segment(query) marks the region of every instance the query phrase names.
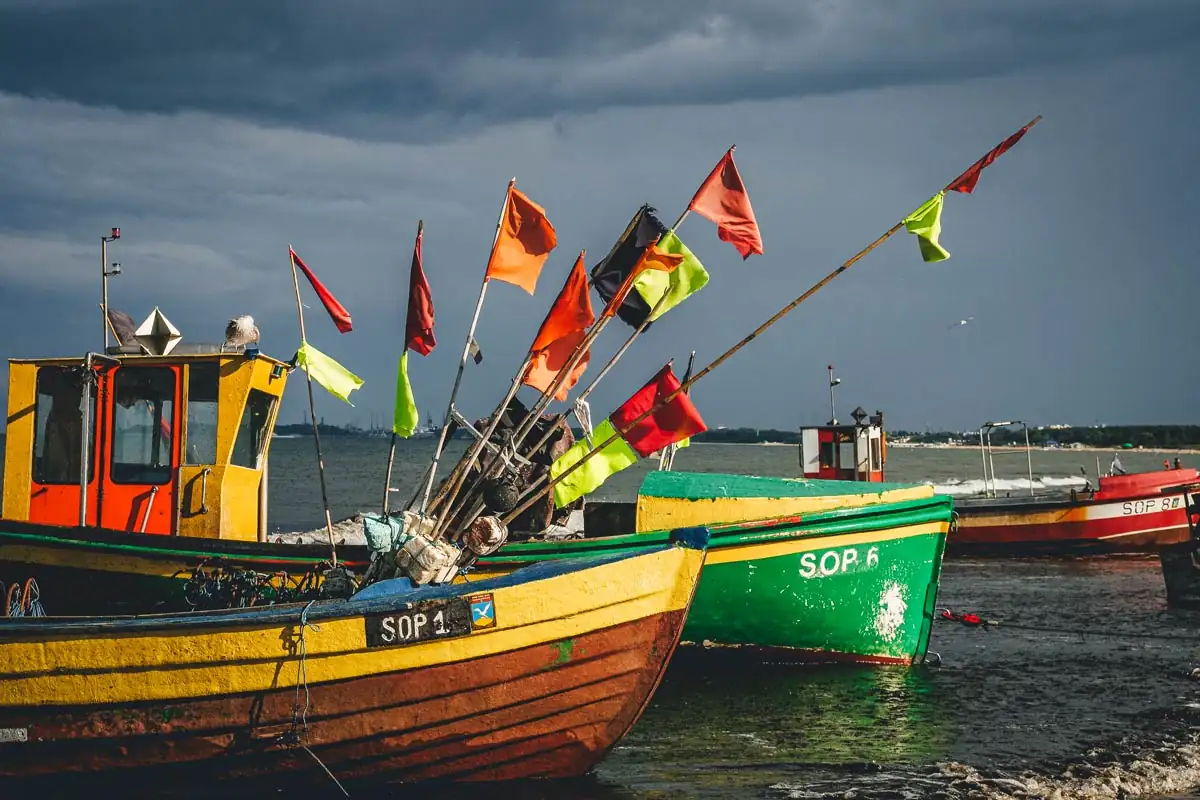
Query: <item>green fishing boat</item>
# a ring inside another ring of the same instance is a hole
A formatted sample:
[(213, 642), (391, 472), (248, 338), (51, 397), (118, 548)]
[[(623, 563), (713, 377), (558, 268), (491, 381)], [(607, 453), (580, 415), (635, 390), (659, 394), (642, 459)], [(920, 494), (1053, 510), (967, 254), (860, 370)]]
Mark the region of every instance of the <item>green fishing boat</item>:
[[(952, 500), (924, 486), (658, 471), (647, 474), (635, 503), (593, 503), (585, 513), (585, 538), (508, 543), (493, 555), (481, 558), (471, 578), (511, 571), (527, 563), (660, 546), (670, 535), (659, 531), (704, 520), (712, 534), (701, 580), (682, 636), (692, 644), (744, 649), (778, 660), (809, 662), (841, 661), (907, 664), (923, 659), (928, 645), (945, 542), (952, 515)], [(621, 530), (638, 532), (621, 535), (606, 535)]]

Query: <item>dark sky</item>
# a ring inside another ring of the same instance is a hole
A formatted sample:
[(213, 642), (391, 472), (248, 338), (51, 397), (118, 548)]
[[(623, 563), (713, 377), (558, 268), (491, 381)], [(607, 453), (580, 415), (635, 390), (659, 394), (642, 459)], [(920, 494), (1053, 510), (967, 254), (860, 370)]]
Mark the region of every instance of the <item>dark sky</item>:
[[(594, 394), (593, 414), (606, 414), (670, 358), (707, 362), (921, 203), (980, 155), (1038, 113), (1045, 121), (986, 173), (974, 195), (947, 198), (941, 242), (954, 256), (939, 264), (922, 264), (914, 237), (899, 233), (696, 387), (694, 396), (709, 425), (792, 427), (828, 417), (824, 367), (832, 361), (843, 379), (838, 406), (886, 410), (892, 428), (971, 427), (997, 416), (1043, 423), (1199, 422), (1195, 308), (1200, 291), (1196, 246), (1200, 48), (1200, 4), (1192, 0), (813, 2), (778, 0), (569, 3), (526, 0), (516, 3), (236, 0), (0, 0), (0, 327), (8, 357), (79, 354), (100, 342), (98, 238), (113, 225), (125, 234), (109, 253), (125, 270), (111, 285), (112, 303), (140, 321), (158, 304), (189, 341), (219, 341), (229, 316), (254, 314), (267, 352), (289, 359), (299, 342), (286, 248), (290, 242), (354, 315), (355, 332), (341, 337), (309, 293), (309, 339), (367, 380), (352, 408), (321, 394), (318, 411), (334, 422), (389, 417), (415, 221), (426, 220), (425, 262), (437, 310), (439, 348), (410, 366), (421, 413), (442, 414), (508, 178), (547, 209), (560, 237), (533, 299), (506, 283), (492, 285), (478, 332), (487, 360), (468, 369), (460, 406), (474, 416), (496, 404), (579, 250), (587, 248), (589, 266), (607, 251), (639, 203), (650, 202), (671, 222), (732, 142), (761, 226), (767, 254), (743, 262), (707, 221), (693, 216), (678, 231), (713, 275), (708, 288), (662, 318)], [(596, 366), (620, 345), (628, 329), (614, 324), (598, 339)], [(305, 395), (292, 387), (284, 419), (299, 422)]]

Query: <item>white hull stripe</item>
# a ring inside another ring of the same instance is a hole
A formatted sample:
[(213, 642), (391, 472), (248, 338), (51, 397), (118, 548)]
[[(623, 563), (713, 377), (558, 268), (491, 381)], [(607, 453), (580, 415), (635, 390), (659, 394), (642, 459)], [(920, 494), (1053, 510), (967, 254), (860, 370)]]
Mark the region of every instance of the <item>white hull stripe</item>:
[(1180, 529), (1187, 529), (1187, 524), (1179, 524), (1142, 529), (1134, 531), (1095, 537), (1100, 540), (1105, 540), (1133, 536), (1141, 534)]

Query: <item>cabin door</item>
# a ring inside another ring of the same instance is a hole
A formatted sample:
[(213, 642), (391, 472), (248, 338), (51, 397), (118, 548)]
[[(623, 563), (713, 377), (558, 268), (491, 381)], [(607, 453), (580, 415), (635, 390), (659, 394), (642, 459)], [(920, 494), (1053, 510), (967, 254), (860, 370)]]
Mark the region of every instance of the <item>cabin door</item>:
[(130, 532), (170, 534), (176, 531), (176, 500), (179, 459), (179, 422), (180, 393), (179, 368), (171, 366), (120, 366), (108, 375), (108, 390), (102, 397), (102, 428), (100, 512), (101, 527)]
[[(82, 365), (72, 366), (47, 365), (38, 367), (36, 377), (35, 422), (33, 444), (33, 461), (30, 483), (29, 521), (51, 525), (75, 526), (80, 523), (81, 448), (84, 426), (82, 402), (84, 369)], [(85, 521), (87, 525), (95, 525), (97, 520), (97, 463), (100, 444), (96, 432), (98, 397), (104, 390), (107, 374), (92, 372), (99, 379), (92, 386), (87, 414), (88, 448), (88, 480)]]

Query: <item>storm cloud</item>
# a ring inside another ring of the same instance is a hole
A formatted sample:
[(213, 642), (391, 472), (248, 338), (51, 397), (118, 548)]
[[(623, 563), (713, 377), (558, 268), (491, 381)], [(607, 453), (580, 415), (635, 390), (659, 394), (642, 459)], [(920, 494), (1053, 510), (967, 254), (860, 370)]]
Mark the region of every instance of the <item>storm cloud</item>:
[[(491, 290), (479, 331), (488, 359), (467, 376), (463, 410), (483, 414), (498, 400), (579, 248), (600, 258), (639, 204), (650, 201), (670, 221), (731, 142), (758, 214), (767, 253), (743, 263), (705, 220), (689, 219), (679, 233), (713, 273), (712, 285), (658, 323), (594, 396), (600, 411), (619, 402), (666, 360), (696, 349), (703, 364), (919, 204), (986, 150), (1040, 112), (1046, 121), (984, 176), (975, 195), (947, 199), (943, 241), (954, 257), (939, 265), (922, 264), (911, 237), (896, 236), (696, 389), (709, 424), (789, 427), (825, 417), (822, 368), (832, 360), (845, 378), (843, 402), (888, 409), (894, 427), (969, 426), (989, 416), (1024, 416), (1040, 422), (1195, 421), (1196, 382), (1169, 343), (1188, 337), (1198, 280), (1188, 239), (1200, 202), (1186, 175), (1194, 174), (1200, 6), (1192, 2), (812, 3), (768, 2), (548, 3), (217, 2), (195, 3), (0, 0), (0, 301), (7, 356), (79, 353), (99, 339), (97, 237), (116, 224), (126, 233), (110, 254), (125, 270), (112, 284), (113, 302), (139, 319), (158, 304), (190, 340), (217, 340), (230, 315), (254, 313), (268, 351), (287, 359), (297, 344), (286, 248), (290, 242), (354, 314), (355, 332), (340, 337), (311, 300), (311, 339), (368, 380), (353, 409), (325, 398), (321, 408), (334, 421), (387, 415), (415, 221), (426, 220), (426, 263), (437, 309), (439, 350), (411, 366), (421, 412), (441, 414), (508, 177), (547, 208), (560, 237), (534, 299), (501, 284)], [(614, 326), (601, 337), (594, 364), (616, 349), (625, 335)], [(948, 333), (946, 323), (970, 315), (972, 326)], [(299, 419), (301, 402), (291, 395), (285, 413)]]

